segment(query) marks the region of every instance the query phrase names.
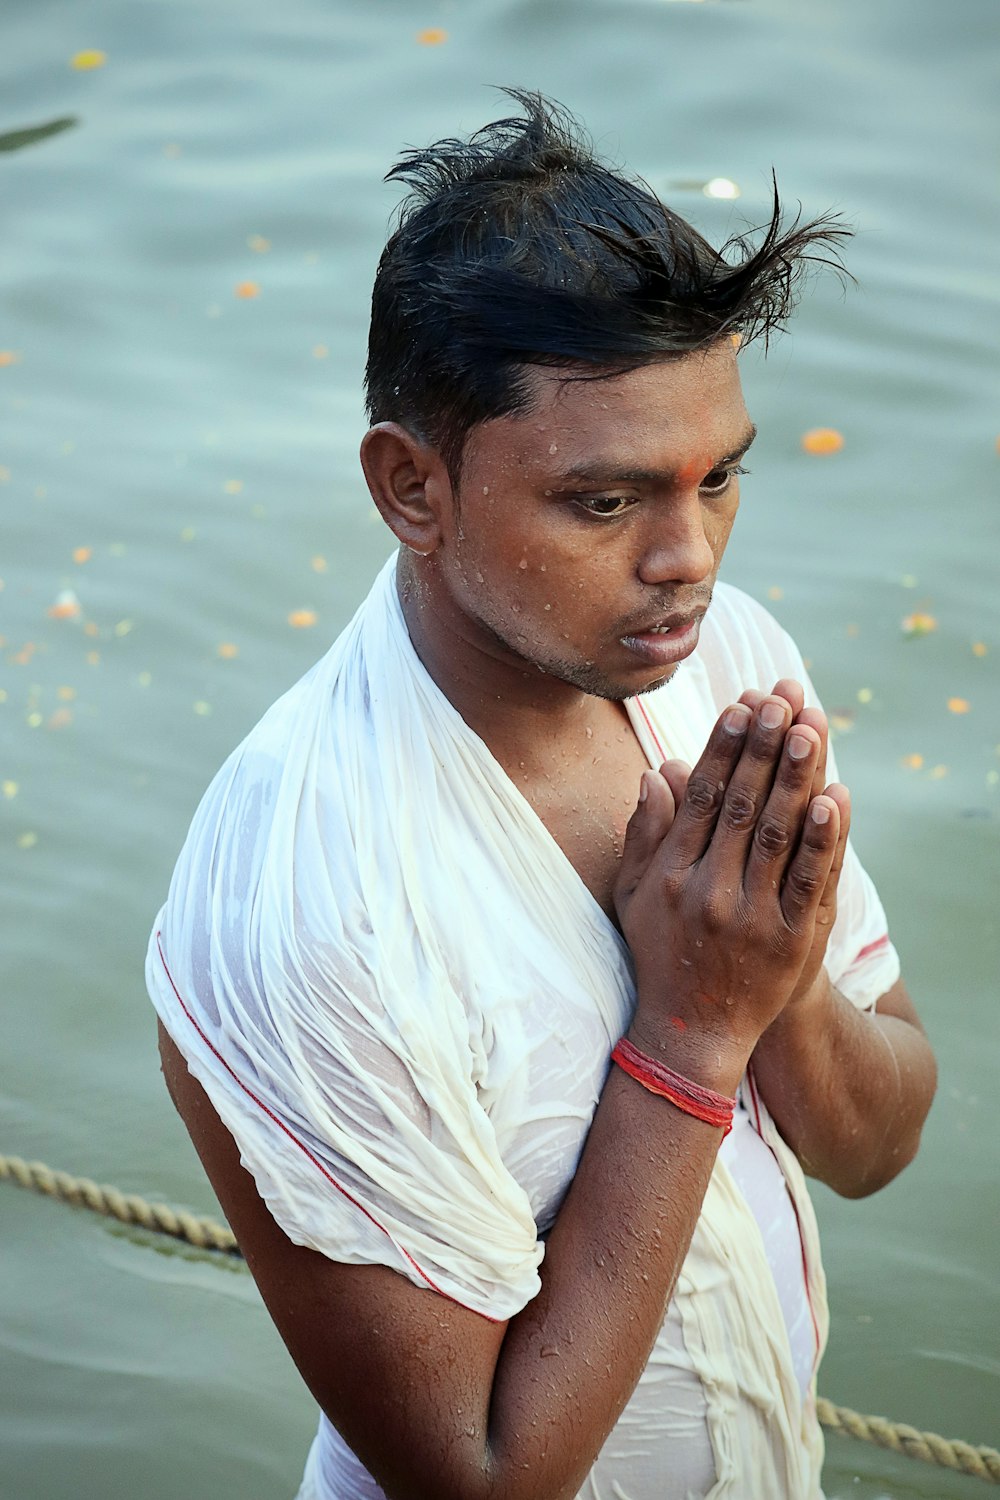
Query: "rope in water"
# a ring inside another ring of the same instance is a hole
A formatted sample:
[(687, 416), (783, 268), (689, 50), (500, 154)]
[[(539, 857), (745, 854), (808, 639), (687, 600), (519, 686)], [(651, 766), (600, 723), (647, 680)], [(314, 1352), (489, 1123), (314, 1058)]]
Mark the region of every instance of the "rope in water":
[[(216, 1251), (235, 1258), (243, 1258), (234, 1236), (227, 1225), (158, 1203), (51, 1168), (40, 1162), (27, 1162), (18, 1157), (0, 1155), (0, 1179), (149, 1231), (182, 1240), (198, 1249)], [(821, 1397), (816, 1403), (820, 1423), (831, 1430), (875, 1444), (885, 1449), (1000, 1485), (1000, 1451), (987, 1446), (975, 1446), (960, 1440), (951, 1440), (876, 1416), (866, 1416)]]

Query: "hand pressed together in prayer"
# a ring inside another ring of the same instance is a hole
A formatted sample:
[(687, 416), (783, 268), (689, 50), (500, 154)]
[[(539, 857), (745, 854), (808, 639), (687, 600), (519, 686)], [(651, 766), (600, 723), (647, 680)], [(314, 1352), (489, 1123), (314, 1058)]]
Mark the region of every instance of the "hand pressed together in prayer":
[(617, 911), (636, 964), (639, 1001), (630, 1036), (641, 1047), (688, 1057), (687, 1066), (697, 1071), (708, 1041), (715, 1071), (740, 1069), (762, 1033), (782, 1010), (808, 993), (818, 974), (836, 911), (836, 893), (849, 827), (850, 796), (840, 783), (825, 784), (827, 725), (821, 710), (805, 707), (802, 687), (783, 678), (768, 697), (752, 689), (722, 713), (694, 770), (675, 760), (643, 775), (640, 801), (629, 824), (615, 895)]

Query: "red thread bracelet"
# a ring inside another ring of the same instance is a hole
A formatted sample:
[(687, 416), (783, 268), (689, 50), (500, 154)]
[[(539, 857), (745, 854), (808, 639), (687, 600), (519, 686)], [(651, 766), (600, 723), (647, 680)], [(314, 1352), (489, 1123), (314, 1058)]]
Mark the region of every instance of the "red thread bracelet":
[(736, 1101), (684, 1077), (641, 1051), (624, 1037), (615, 1045), (610, 1059), (650, 1092), (665, 1098), (682, 1111), (708, 1124), (723, 1128), (725, 1137), (731, 1130)]

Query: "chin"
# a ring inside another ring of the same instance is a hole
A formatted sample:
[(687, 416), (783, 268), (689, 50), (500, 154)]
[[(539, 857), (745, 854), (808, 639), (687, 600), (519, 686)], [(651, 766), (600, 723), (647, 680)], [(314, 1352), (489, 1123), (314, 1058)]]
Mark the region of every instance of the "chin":
[(564, 664), (543, 669), (552, 675), (588, 694), (608, 701), (621, 702), (653, 692), (663, 686), (673, 678), (680, 663), (662, 670), (653, 677), (641, 682), (618, 680), (604, 676), (595, 665), (587, 665), (574, 667)]

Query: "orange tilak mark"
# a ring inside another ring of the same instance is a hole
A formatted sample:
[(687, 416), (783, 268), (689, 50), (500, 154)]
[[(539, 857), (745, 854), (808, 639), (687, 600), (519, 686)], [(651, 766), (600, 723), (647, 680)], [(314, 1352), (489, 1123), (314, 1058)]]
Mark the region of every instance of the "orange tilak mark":
[(670, 1024), (676, 1029), (682, 1032), (687, 1030), (687, 1023), (681, 1018), (677, 1016), (670, 1017)]

